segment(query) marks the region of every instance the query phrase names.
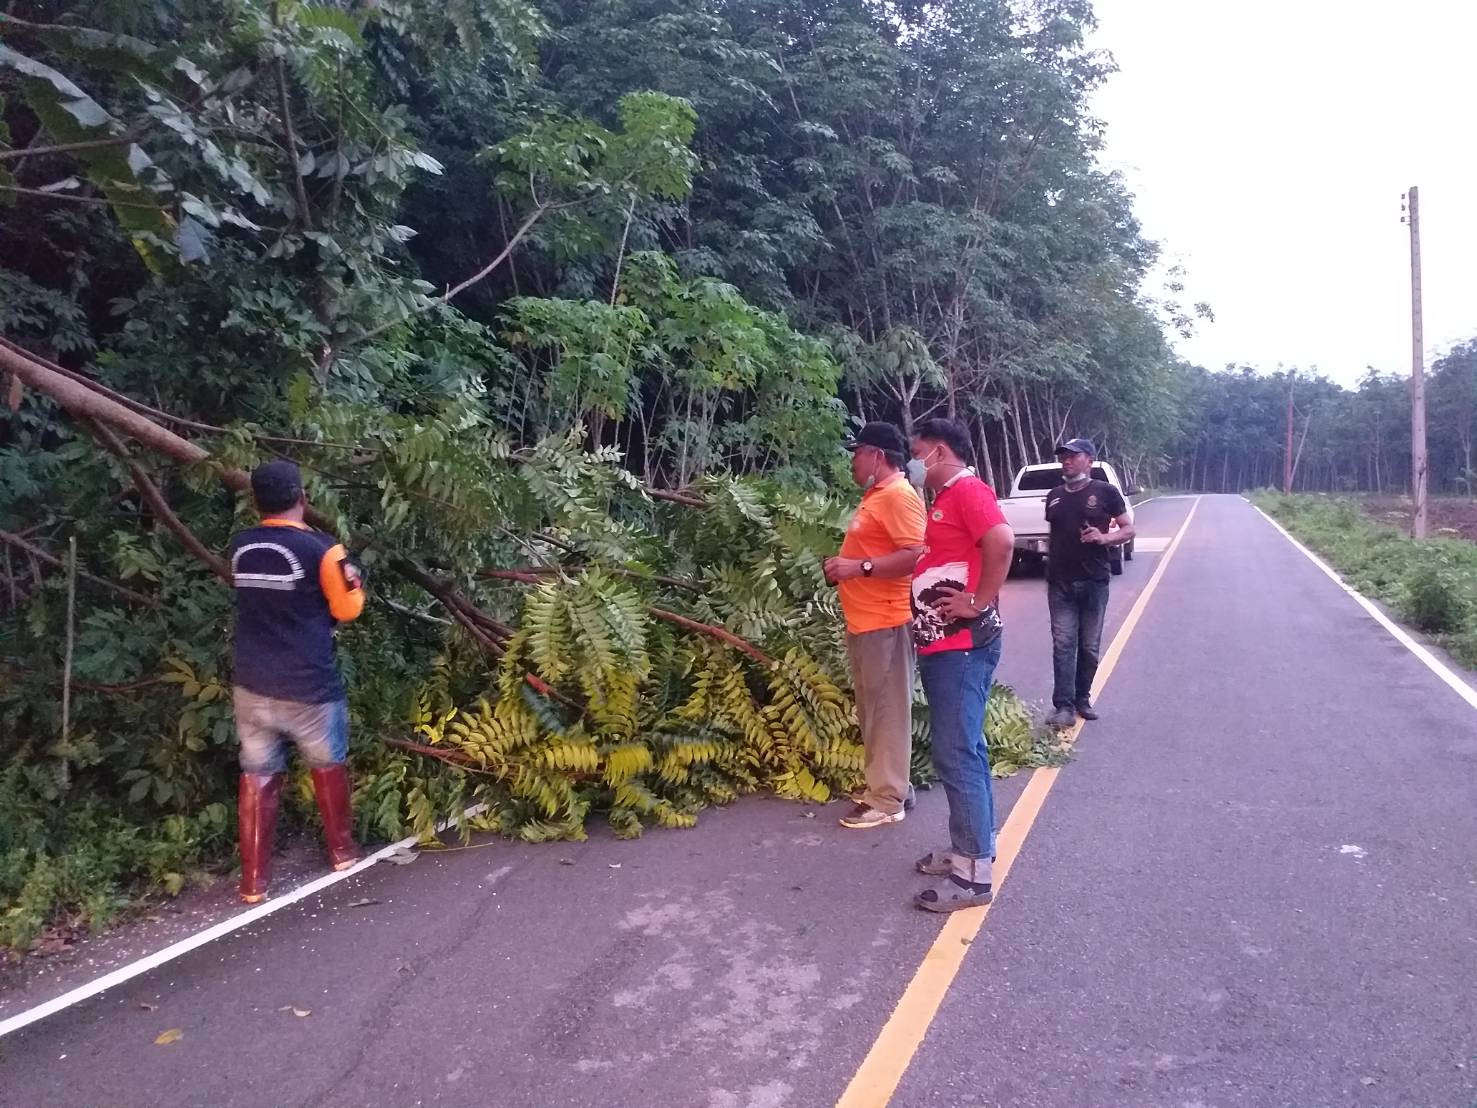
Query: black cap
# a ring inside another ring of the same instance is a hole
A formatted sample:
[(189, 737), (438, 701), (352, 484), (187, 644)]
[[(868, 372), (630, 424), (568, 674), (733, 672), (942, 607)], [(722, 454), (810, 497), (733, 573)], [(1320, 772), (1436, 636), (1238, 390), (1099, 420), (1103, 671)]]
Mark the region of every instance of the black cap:
[(265, 511), (284, 511), (295, 505), (303, 493), (301, 473), (297, 465), (289, 460), (275, 460), (258, 466), (251, 474), (251, 487), (258, 506)]
[(1081, 453), (1095, 458), (1097, 454), (1095, 446), (1090, 440), (1083, 438), (1073, 438), (1056, 447), (1054, 453), (1059, 456), (1065, 453)]
[(861, 446), (871, 446), (881, 450), (893, 457), (906, 457), (907, 449), (900, 431), (892, 423), (876, 421), (867, 423), (846, 444), (846, 449), (853, 452)]

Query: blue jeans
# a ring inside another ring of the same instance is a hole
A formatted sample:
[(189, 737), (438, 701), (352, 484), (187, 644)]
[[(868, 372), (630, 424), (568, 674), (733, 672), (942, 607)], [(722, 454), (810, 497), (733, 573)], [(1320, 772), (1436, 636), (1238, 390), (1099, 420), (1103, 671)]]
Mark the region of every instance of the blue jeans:
[(1002, 637), (988, 646), (970, 650), (952, 650), (918, 656), (918, 666), (930, 710), (933, 762), (950, 805), (949, 828), (952, 853), (970, 859), (993, 858), (996, 850), (992, 780), (984, 731), (985, 707), (1002, 649)]
[(1109, 592), (1109, 583), (1089, 580), (1049, 580), (1048, 585), (1048, 603), (1053, 649), (1054, 675), (1053, 706), (1057, 708), (1071, 708), (1089, 701), (1091, 689), (1099, 664), (1102, 631)]

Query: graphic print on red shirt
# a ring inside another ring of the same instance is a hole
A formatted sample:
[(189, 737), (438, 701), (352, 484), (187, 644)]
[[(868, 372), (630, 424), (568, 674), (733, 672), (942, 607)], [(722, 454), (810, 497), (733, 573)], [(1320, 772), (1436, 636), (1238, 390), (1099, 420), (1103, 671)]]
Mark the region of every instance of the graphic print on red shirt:
[(979, 543), (985, 533), (1006, 521), (991, 488), (968, 470), (938, 494), (928, 514), (925, 537), (925, 552), (915, 568), (912, 584), (912, 632), (919, 654), (929, 654), (947, 650), (973, 649), (987, 645), (1000, 635), (1003, 626), (994, 598), (976, 597), (981, 614), (972, 620), (947, 620), (932, 608), (946, 588), (974, 592), (981, 578), (983, 561)]

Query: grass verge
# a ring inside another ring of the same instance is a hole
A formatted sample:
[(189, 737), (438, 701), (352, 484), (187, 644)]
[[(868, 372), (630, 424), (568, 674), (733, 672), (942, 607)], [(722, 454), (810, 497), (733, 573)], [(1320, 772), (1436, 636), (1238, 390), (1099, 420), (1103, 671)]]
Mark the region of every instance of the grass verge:
[(1406, 623), (1430, 636), (1466, 666), (1477, 670), (1477, 544), (1464, 539), (1440, 537), (1417, 542), (1392, 526), (1370, 519), (1354, 499), (1306, 494), (1285, 495), (1265, 490), (1252, 494), (1252, 500), (1299, 539), (1322, 556), (1357, 590), (1390, 606)]

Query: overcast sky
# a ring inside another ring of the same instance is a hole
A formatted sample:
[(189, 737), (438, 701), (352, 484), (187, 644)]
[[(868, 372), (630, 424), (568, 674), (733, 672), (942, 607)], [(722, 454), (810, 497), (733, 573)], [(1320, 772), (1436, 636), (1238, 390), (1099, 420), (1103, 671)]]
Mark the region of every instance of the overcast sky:
[(1401, 193), (1420, 185), (1426, 358), (1477, 331), (1477, 0), (1095, 0), (1100, 26), (1093, 45), (1112, 51), (1120, 70), (1096, 99), (1095, 109), (1108, 125), (1105, 163), (1126, 174), (1147, 234), (1188, 270), (1187, 298), (1209, 301), (1217, 318), (1178, 346), (1185, 357), (1212, 368), (1229, 363), (1316, 368), (1350, 384), (1369, 366), (1406, 373), (1411, 361), (1408, 230), (1400, 223)]

